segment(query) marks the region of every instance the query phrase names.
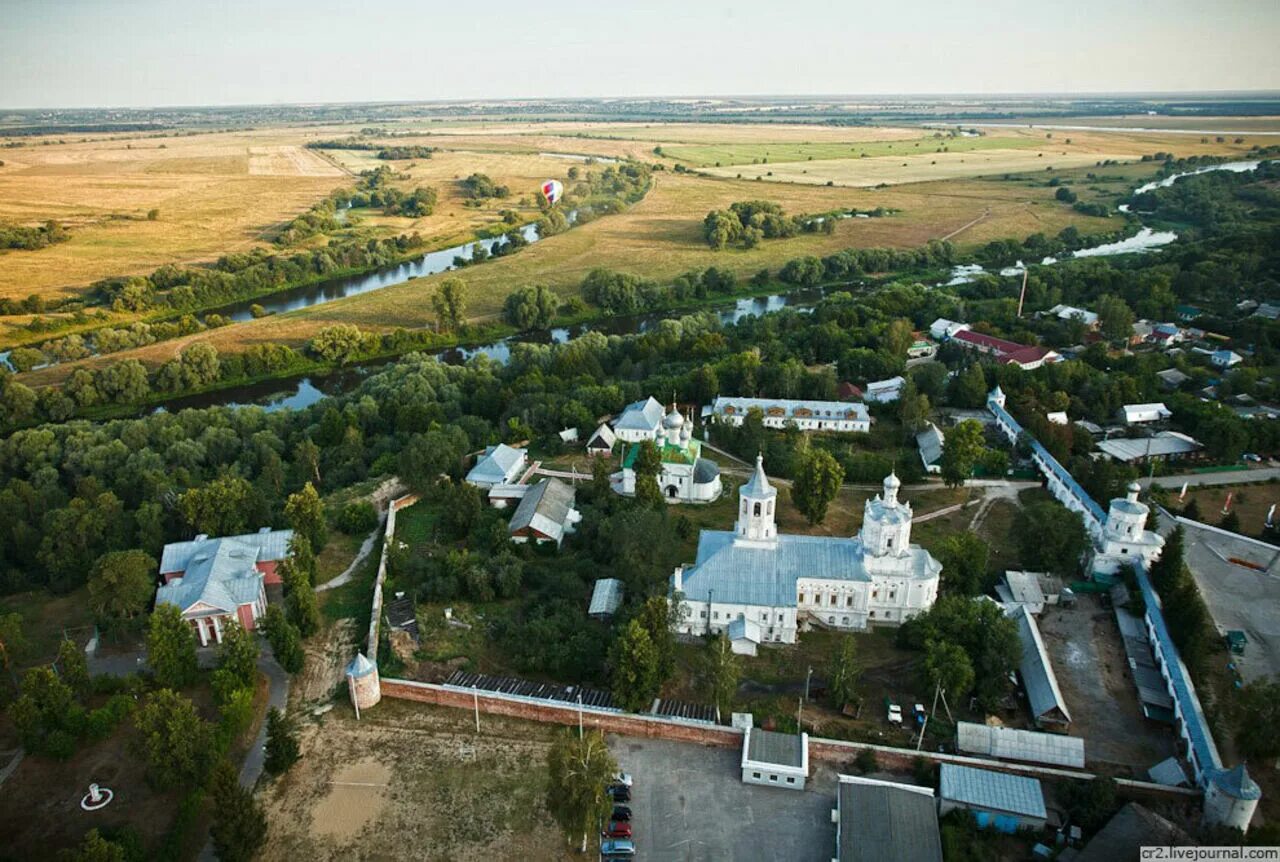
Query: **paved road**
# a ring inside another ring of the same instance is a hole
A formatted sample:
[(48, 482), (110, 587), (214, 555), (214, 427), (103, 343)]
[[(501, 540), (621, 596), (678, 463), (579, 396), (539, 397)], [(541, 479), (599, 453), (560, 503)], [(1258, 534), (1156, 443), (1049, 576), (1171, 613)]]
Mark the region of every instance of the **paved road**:
[(1268, 481), (1273, 478), (1280, 478), (1280, 467), (1261, 467), (1227, 472), (1185, 474), (1138, 479), (1144, 488), (1154, 483), (1159, 486), (1180, 489), (1185, 481), (1190, 487), (1219, 485)]

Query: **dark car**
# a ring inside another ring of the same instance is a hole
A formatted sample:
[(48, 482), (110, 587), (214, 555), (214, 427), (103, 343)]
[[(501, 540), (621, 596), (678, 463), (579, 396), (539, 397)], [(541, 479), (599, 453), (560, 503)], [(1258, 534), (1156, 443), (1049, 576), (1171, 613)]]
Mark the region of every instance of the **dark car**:
[(608, 787), (607, 791), (614, 802), (626, 802), (630, 801), (631, 797), (630, 789), (626, 786), (621, 784), (615, 784)]
[(607, 838), (632, 838), (632, 828), (630, 822), (618, 821), (613, 821), (608, 824), (607, 828), (603, 831), (602, 835)]
[(631, 819), (631, 810), (628, 806), (622, 805), (615, 805), (611, 815), (611, 821), (620, 822), (629, 822)]

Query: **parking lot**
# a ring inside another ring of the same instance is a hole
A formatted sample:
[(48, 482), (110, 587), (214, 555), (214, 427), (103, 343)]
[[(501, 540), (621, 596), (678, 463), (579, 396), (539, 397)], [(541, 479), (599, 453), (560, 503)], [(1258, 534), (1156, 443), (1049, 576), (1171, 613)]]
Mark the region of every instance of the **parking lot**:
[(1129, 673), (1122, 640), (1110, 608), (1106, 608), (1096, 596), (1086, 594), (1079, 597), (1076, 607), (1069, 609), (1047, 608), (1039, 621), (1042, 635), (1072, 721), (1070, 735), (1084, 737), (1086, 759), (1090, 764), (1105, 763), (1129, 767), (1141, 778), (1148, 768), (1176, 752), (1172, 731), (1143, 717), (1134, 683)]
[[(1219, 631), (1242, 630), (1249, 640), (1243, 657), (1234, 658), (1246, 683), (1280, 673), (1280, 616), (1275, 610), (1280, 604), (1280, 561), (1275, 548), (1210, 530), (1185, 526), (1185, 559)], [(1231, 560), (1245, 561), (1264, 570), (1255, 570)]]
[(732, 859), (799, 861), (832, 859), (836, 830), (829, 813), (835, 806), (837, 775), (829, 768), (811, 762), (811, 776), (805, 792), (741, 784), (740, 750), (614, 736), (609, 738), (610, 749), (622, 769), (633, 776), (631, 808), (637, 859), (658, 862), (691, 862)]

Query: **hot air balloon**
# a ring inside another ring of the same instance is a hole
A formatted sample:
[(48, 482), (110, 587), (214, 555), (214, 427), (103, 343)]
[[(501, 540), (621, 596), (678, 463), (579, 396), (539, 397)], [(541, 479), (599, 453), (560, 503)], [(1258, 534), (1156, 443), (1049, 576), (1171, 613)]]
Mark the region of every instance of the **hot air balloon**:
[(543, 183), (541, 187), (541, 193), (550, 205), (554, 206), (561, 198), (563, 191), (563, 186), (558, 180), (550, 179)]

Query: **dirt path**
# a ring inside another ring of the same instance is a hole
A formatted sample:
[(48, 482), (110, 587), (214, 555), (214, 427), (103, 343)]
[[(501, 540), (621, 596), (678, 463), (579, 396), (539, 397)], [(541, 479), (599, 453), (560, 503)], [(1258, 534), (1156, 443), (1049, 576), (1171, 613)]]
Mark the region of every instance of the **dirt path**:
[(951, 232), (940, 238), (941, 241), (946, 241), (951, 239), (966, 230), (976, 225), (989, 217), (991, 212), (990, 207), (987, 207), (981, 215)]

